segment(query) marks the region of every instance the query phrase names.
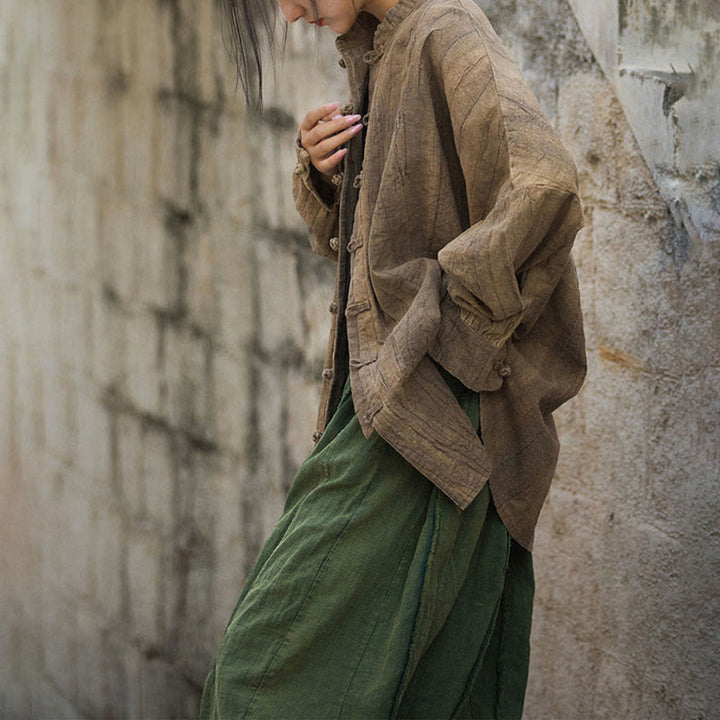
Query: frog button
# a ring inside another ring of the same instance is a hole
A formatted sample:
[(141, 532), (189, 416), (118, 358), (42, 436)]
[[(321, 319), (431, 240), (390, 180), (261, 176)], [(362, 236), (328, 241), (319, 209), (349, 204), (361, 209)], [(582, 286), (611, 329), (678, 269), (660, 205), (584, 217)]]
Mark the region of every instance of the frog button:
[(332, 368), (325, 368), (322, 372), (322, 376), (324, 380), (329, 380), (333, 379), (334, 375), (334, 372)]
[(358, 235), (354, 235), (348, 243), (347, 248), (348, 252), (354, 252), (358, 249), (363, 246), (364, 242), (362, 236)]
[(331, 237), (329, 241), (329, 245), (331, 249), (335, 252), (337, 252), (339, 245), (339, 239), (336, 237)]
[(370, 65), (379, 60), (383, 53), (382, 49), (375, 49), (366, 52), (363, 56), (363, 60), (366, 64)]

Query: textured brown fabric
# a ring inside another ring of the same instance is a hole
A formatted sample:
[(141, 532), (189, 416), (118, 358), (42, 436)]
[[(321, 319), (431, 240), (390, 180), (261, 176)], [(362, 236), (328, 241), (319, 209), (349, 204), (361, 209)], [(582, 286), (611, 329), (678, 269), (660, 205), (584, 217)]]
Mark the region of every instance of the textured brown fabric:
[[(309, 227), (313, 250), (336, 260), (338, 256), (338, 229), (345, 213), (354, 213), (346, 316), (352, 390), (358, 417), (366, 437), (376, 431), (463, 509), (488, 480), (498, 512), (514, 539), (530, 550), (537, 520), (554, 472), (559, 448), (551, 412), (578, 392), (585, 375), (585, 352), (577, 279), (569, 249), (582, 222), (575, 166), (484, 14), (472, 2), (460, 0), (399, 0), (381, 23), (362, 12), (352, 29), (336, 40), (350, 83), (350, 105), (359, 110), (369, 86), (370, 107), (361, 175), (342, 179), (361, 187), (356, 207), (346, 207), (320, 186), (302, 146), (292, 185), (297, 208)], [(481, 441), (436, 368), (434, 360), (481, 396)], [(333, 373), (332, 331), (318, 430), (324, 428)]]

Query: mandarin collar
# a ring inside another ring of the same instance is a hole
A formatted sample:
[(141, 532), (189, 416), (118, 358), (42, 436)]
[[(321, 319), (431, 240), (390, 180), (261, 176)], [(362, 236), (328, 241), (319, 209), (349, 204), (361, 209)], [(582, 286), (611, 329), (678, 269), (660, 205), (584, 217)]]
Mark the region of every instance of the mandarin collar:
[(355, 60), (359, 54), (368, 64), (382, 56), (385, 47), (403, 21), (419, 6), (427, 0), (399, 0), (396, 4), (389, 8), (383, 20), (378, 22), (377, 18), (366, 12), (361, 12), (350, 30), (336, 38), (336, 47), (346, 62)]
[(383, 20), (378, 26), (375, 32), (373, 50), (380, 55), (382, 54), (386, 45), (403, 22), (416, 8), (423, 4), (427, 0), (399, 0), (396, 4), (389, 8)]

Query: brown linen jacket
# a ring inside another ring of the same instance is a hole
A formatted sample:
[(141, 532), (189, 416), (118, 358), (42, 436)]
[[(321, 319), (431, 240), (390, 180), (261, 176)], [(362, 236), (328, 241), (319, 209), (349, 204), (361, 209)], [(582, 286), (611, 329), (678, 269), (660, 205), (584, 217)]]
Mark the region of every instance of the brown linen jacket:
[[(349, 253), (349, 287), (345, 299), (340, 281), (332, 309), (340, 307), (347, 335), (351, 384), (356, 411), (366, 437), (376, 431), (461, 508), (465, 508), (488, 480), (497, 511), (514, 539), (531, 550), (537, 519), (554, 473), (559, 447), (551, 412), (578, 392), (586, 372), (583, 329), (576, 274), (569, 250), (582, 223), (575, 166), (483, 12), (468, 0), (399, 0), (381, 23), (365, 13), (336, 42), (349, 78), (350, 102), (344, 111), (365, 111), (364, 98), (369, 98), (365, 145), (359, 137), (350, 141), (340, 192), (324, 185), (300, 145), (292, 188), (298, 211), (309, 227), (312, 249), (337, 261)], [(436, 362), (480, 395), (481, 440), (437, 369)], [(337, 360), (335, 314), (326, 364), (318, 430), (325, 428)], [(358, 187), (356, 203), (346, 190)]]

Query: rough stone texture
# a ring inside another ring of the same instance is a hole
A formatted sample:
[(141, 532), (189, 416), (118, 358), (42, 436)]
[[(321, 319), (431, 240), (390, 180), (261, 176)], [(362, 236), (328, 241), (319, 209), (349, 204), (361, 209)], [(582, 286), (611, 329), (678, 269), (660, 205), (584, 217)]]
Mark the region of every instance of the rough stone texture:
[[(247, 569), (281, 510), (286, 488), (311, 445), (332, 293), (332, 266), (312, 257), (289, 193), (295, 128), (306, 102), (327, 97), (327, 82), (306, 93), (286, 79), (270, 89), (266, 117), (249, 117), (235, 91), (217, 25), (217, 4), (187, 0), (50, 0), (28, 3), (11, 0), (0, 7), (0, 373), (0, 553), (2, 622), (0, 709), (1, 717), (191, 717), (196, 711), (201, 686)], [(304, 68), (328, 73), (313, 60), (315, 34), (300, 27), (289, 36), (287, 66), (293, 78)]]
[[(712, 718), (720, 700), (720, 683), (712, 669), (720, 649), (717, 619), (720, 609), (717, 575), (720, 558), (717, 527), (718, 503), (720, 387), (720, 323), (715, 309), (720, 292), (720, 235), (708, 223), (692, 234), (669, 210), (650, 173), (614, 90), (593, 60), (566, 3), (557, 0), (533, 7), (497, 2), (480, 2), (517, 56), (540, 99), (578, 163), (586, 221), (575, 248), (585, 311), (589, 366), (588, 379), (579, 397), (557, 414), (563, 447), (555, 481), (541, 518), (535, 556), (537, 587), (531, 671), (526, 707), (527, 718)], [(702, 204), (708, 193), (707, 180), (699, 178), (685, 187), (689, 203)]]
[[(217, 28), (215, 3), (187, 0), (6, 0), (0, 4), (0, 488), (0, 717), (193, 717), (200, 687), (245, 574), (279, 512), (289, 483), (311, 444), (334, 268), (310, 254), (288, 190), (295, 128), (305, 110), (345, 94), (329, 33), (298, 26), (289, 33), (283, 69), (270, 79), (264, 117), (249, 116), (235, 93)], [(718, 512), (720, 331), (717, 312), (720, 242), (711, 221), (688, 224), (660, 195), (612, 87), (598, 66), (574, 17), (586, 28), (596, 2), (552, 0), (534, 4), (481, 0), (579, 163), (587, 223), (575, 247), (587, 320), (589, 376), (581, 395), (557, 415), (564, 449), (537, 538), (537, 592), (527, 718), (710, 718), (718, 704)], [(699, 173), (681, 175), (690, 215), (718, 194), (717, 156)], [(613, 2), (605, 0), (602, 17), (619, 17)], [(612, 34), (600, 22), (589, 35)]]
[(625, 115), (660, 193), (668, 205), (675, 222), (684, 234), (695, 236), (695, 243), (705, 236), (720, 234), (720, 204), (718, 200), (720, 143), (720, 19), (716, 0), (568, 0), (600, 65), (616, 91)]

